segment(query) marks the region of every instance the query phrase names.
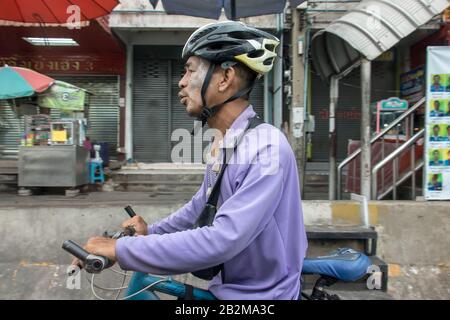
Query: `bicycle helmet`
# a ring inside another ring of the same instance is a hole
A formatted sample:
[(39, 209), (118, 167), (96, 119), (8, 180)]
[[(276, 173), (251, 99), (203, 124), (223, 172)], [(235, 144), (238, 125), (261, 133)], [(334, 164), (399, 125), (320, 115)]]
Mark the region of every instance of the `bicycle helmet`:
[(208, 87), (215, 68), (218, 65), (225, 69), (230, 67), (238, 63), (245, 65), (259, 77), (272, 70), (274, 58), (278, 55), (274, 52), (279, 43), (279, 39), (268, 33), (246, 25), (242, 22), (230, 21), (221, 22), (208, 24), (198, 29), (190, 36), (185, 45), (182, 52), (182, 58), (186, 60), (191, 56), (199, 56), (211, 62), (203, 83), (201, 90), (202, 101), (203, 103), (201, 115), (198, 119), (202, 121), (203, 126), (206, 122), (207, 118), (212, 117), (218, 110), (223, 105), (250, 93), (253, 84), (239, 91), (234, 95), (222, 103), (208, 108), (205, 102), (205, 94)]

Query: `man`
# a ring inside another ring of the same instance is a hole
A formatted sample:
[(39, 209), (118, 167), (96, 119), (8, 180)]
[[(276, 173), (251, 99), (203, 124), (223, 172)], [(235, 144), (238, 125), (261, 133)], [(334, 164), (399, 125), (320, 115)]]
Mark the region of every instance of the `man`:
[[(445, 115), (446, 116), (450, 116), (450, 99), (447, 104), (447, 111)], [(450, 90), (449, 91), (450, 93)]]
[(450, 77), (448, 77), (446, 89), (446, 92), (450, 92)]
[(439, 150), (435, 150), (432, 152), (433, 158), (430, 160), (429, 165), (432, 166), (439, 166), (443, 165), (443, 163), (440, 159), (440, 154)]
[(439, 137), (440, 128), (438, 124), (434, 125), (432, 130), (434, 135), (430, 136), (430, 140), (431, 142), (435, 142), (442, 141), (442, 137), (440, 135)]
[(442, 86), (440, 82), (441, 80), (441, 79), (440, 75), (434, 75), (433, 78), (433, 84), (431, 86), (431, 92), (444, 92), (444, 86)]
[(433, 117), (439, 117), (443, 116), (443, 112), (440, 109), (440, 101), (438, 100), (434, 100), (433, 105), (434, 109), (432, 111), (431, 109), (430, 116)]
[[(232, 164), (227, 167), (221, 185), (219, 207), (212, 226), (193, 228), (206, 202), (208, 194), (217, 175), (213, 165), (208, 166), (202, 186), (189, 203), (166, 218), (148, 227), (142, 217), (137, 216), (124, 222), (123, 226), (133, 225), (140, 236), (122, 238), (117, 241), (98, 237), (89, 239), (85, 247), (87, 251), (117, 261), (123, 269), (164, 275), (187, 273), (222, 264), (224, 269), (209, 283), (209, 290), (219, 299), (299, 299), (301, 269), (307, 246), (307, 242), (302, 213), (296, 160), (287, 139), (275, 128), (268, 124), (261, 124), (245, 136), (248, 141), (239, 145), (231, 159)], [(188, 59), (185, 66), (185, 73), (179, 83), (181, 101), (189, 115), (197, 117), (210, 127), (218, 130), (210, 153), (222, 152), (220, 145), (226, 145), (236, 137), (228, 133), (242, 131), (255, 113), (247, 99), (255, 78), (271, 70), (275, 56), (275, 49), (279, 42), (274, 36), (238, 22), (222, 22), (204, 26), (193, 33), (183, 49), (183, 58)], [(259, 133), (268, 133), (279, 138), (274, 141), (258, 143)], [(277, 166), (268, 170), (264, 170), (264, 163), (270, 163), (276, 159)]]
[(442, 183), (438, 181), (439, 177), (439, 174), (433, 174), (431, 180), (428, 184), (428, 190), (431, 191), (442, 191)]

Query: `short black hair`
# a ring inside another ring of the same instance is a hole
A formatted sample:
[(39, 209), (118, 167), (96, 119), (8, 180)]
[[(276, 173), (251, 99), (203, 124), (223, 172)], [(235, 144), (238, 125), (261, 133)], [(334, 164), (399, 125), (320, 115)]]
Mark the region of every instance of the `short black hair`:
[[(242, 63), (237, 63), (234, 67), (239, 78), (243, 80), (243, 86), (241, 89), (252, 87), (253, 87), (254, 84), (257, 76), (257, 73), (253, 71)], [(250, 92), (243, 98), (249, 99), (250, 93)]]

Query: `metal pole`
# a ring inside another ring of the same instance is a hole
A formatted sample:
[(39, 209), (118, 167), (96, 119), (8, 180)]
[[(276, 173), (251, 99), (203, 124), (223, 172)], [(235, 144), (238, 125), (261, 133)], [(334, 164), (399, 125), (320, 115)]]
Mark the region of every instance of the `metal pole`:
[[(291, 31), (291, 48), (290, 52), (292, 65), (292, 79), (291, 83), (292, 89), (292, 93), (291, 102), (289, 108), (289, 131), (290, 143), (295, 155), (297, 165), (302, 198), (304, 194), (306, 158), (305, 118), (307, 105), (308, 73), (308, 41), (309, 37), (308, 28), (303, 28), (299, 10), (295, 7), (291, 7), (292, 20)], [(305, 39), (301, 42), (299, 39)]]
[(133, 59), (134, 55), (133, 48), (133, 44), (127, 42), (127, 59), (126, 78), (125, 101), (126, 99), (125, 108), (125, 144), (126, 160), (133, 159), (133, 136), (132, 117), (133, 115), (132, 108), (133, 110), (132, 101), (133, 93), (132, 95), (133, 87)]
[(231, 20), (236, 21), (236, 5), (235, 0), (231, 0), (230, 3), (231, 19)]
[(415, 144), (413, 144), (411, 148), (411, 168), (412, 172), (411, 181), (412, 188), (411, 193), (411, 200), (415, 200), (416, 198), (416, 175), (415, 166), (416, 168), (415, 161)]
[(336, 200), (336, 186), (337, 178), (336, 180), (337, 170), (336, 154), (337, 152), (337, 141), (335, 119), (335, 111), (337, 106), (339, 90), (339, 78), (332, 76), (330, 83), (330, 94), (329, 117), (329, 200)]
[(279, 129), (282, 129), (282, 116), (283, 112), (282, 108), (283, 100), (283, 34), (282, 15), (277, 13), (277, 37), (280, 39), (280, 43), (277, 49), (278, 51), (278, 58), (274, 60), (273, 77), (273, 125)]
[(361, 164), (360, 168), (361, 180), (361, 195), (365, 196), (370, 200), (371, 194), (371, 142), (370, 111), (371, 89), (371, 62), (363, 57), (361, 63), (361, 129)]

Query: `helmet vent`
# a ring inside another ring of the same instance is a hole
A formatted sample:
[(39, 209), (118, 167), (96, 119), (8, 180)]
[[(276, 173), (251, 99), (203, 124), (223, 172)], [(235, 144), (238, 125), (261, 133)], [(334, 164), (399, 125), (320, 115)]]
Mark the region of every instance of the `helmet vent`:
[(253, 39), (255, 38), (255, 35), (248, 32), (240, 31), (233, 31), (235, 32), (230, 32), (229, 35), (230, 38), (246, 40)]
[(267, 66), (268, 66), (272, 65), (274, 58), (269, 58), (265, 60), (264, 60), (263, 64)]
[(207, 34), (210, 33), (216, 29), (218, 28), (216, 27), (212, 27), (214, 28), (208, 28), (200, 32), (196, 35), (195, 34), (194, 38), (189, 42), (194, 43), (201, 38)]
[(265, 52), (264, 50), (256, 50), (254, 51), (253, 51), (249, 53), (248, 52), (248, 57), (253, 58), (257, 58), (262, 56), (266, 53)]
[(273, 52), (275, 48), (276, 47), (272, 44), (265, 44), (265, 48), (268, 50)]

